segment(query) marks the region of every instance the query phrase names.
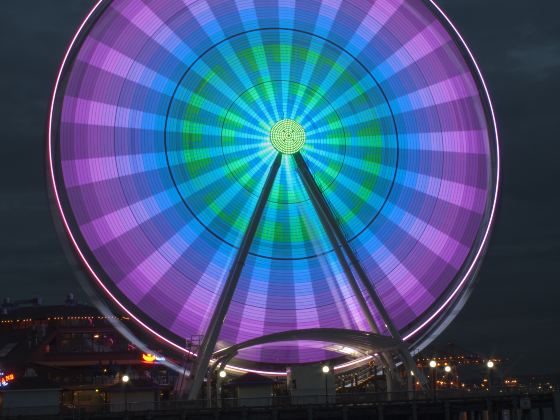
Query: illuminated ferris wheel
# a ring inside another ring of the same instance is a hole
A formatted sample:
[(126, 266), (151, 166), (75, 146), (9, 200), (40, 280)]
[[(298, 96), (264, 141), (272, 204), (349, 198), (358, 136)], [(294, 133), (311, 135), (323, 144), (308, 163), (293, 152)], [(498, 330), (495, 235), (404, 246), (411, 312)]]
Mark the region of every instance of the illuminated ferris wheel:
[(415, 0), (157, 0), (102, 0), (92, 9), (71, 43), (58, 76), (50, 114), (48, 156), (53, 194), (70, 241), (95, 283), (140, 325), (175, 348), (182, 348), (186, 336), (204, 335), (198, 361), (204, 368), (214, 353), (242, 343), (257, 343), (237, 348), (236, 361), (246, 369), (330, 360), (342, 357), (325, 337), (312, 339), (317, 331), (366, 332), (389, 337), (415, 350), (423, 346), (449, 322), (468, 294), (487, 242), (496, 203), (499, 168), (497, 133), (487, 90), (474, 59), (457, 31), (434, 2)]

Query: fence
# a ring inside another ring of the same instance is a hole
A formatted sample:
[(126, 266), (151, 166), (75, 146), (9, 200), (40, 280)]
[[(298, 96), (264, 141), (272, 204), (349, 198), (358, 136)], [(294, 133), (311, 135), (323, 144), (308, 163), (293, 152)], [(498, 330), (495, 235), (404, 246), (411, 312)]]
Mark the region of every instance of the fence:
[(334, 395), (314, 395), (293, 397), (288, 395), (256, 398), (225, 398), (212, 402), (205, 400), (185, 401), (181, 400), (159, 401), (131, 401), (108, 404), (11, 407), (2, 407), (1, 418), (34, 416), (40, 418), (54, 417), (59, 418), (78, 419), (115, 414), (121, 417), (123, 413), (183, 413), (191, 411), (210, 410), (262, 409), (284, 409), (302, 407), (375, 407), (404, 405), (413, 406), (430, 404), (437, 406), (461, 405), (467, 407), (472, 403), (484, 402), (484, 404), (522, 409), (524, 401), (528, 401), (530, 410), (532, 400), (534, 407), (548, 407), (552, 413), (554, 399), (560, 402), (560, 393), (547, 390), (518, 390), (503, 388), (490, 391), (478, 391), (464, 392), (460, 390), (439, 390), (436, 395), (422, 392), (366, 393), (341, 393)]

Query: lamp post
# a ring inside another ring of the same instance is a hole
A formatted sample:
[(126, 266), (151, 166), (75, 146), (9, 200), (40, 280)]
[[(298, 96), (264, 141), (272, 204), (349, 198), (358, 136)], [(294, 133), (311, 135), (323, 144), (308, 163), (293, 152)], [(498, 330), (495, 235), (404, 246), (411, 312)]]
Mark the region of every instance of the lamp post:
[(437, 363), (435, 360), (431, 360), (429, 363), (429, 365), (432, 370), (432, 383), (433, 393), (434, 401), (436, 398), (436, 376), (437, 372), (436, 367), (437, 367)]
[(330, 372), (330, 368), (327, 364), (322, 367), (322, 371), (325, 376), (325, 396), (326, 404), (328, 404), (329, 403), (328, 398), (328, 373)]
[(123, 384), (124, 388), (124, 398), (125, 412), (129, 411), (128, 410), (128, 390), (127, 385), (130, 379), (130, 377), (126, 374), (122, 376), (121, 380)]
[(493, 388), (493, 369), (495, 365), (493, 361), (492, 360), (488, 360), (486, 364), (486, 365), (488, 369), (488, 388), (490, 392)]
[(217, 407), (221, 407), (222, 384), (222, 381), (226, 378), (227, 374), (225, 370), (220, 370), (218, 374), (218, 377), (216, 385), (216, 391)]
[[(445, 378), (446, 382), (445, 385), (447, 389), (447, 385), (448, 387), (447, 381), (450, 380), (449, 376), (452, 370), (451, 366), (447, 365), (444, 368), (445, 373), (447, 374)], [(452, 379), (451, 381), (451, 386), (450, 384), (449, 388), (452, 388)]]

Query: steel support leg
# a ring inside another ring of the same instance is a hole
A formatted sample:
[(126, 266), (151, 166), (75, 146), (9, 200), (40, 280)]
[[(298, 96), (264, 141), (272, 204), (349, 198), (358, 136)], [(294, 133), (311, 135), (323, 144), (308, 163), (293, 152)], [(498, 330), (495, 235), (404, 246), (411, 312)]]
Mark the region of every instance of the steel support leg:
[[(293, 155), (305, 187), (311, 199), (322, 222), (325, 219), (330, 228), (324, 227), (327, 232), (331, 231), (335, 237), (334, 247), (335, 251), (341, 247), (348, 258), (363, 286), (372, 300), (383, 320), (392, 337), (401, 341), (403, 341), (399, 331), (394, 325), (380, 298), (374, 288), (360, 262), (354, 253), (347, 240), (323, 195), (316, 183), (302, 155), (299, 152)], [(418, 370), (408, 350), (401, 352), (404, 358), (404, 362), (408, 369), (414, 371), (415, 376), (419, 378), (420, 382), (425, 386), (426, 383), (425, 376)]]
[(306, 177), (302, 177), (304, 186), (318, 215), (324, 230), (342, 267), (345, 274), (361, 309), (365, 316), (368, 324), (374, 333), (378, 333), (379, 330), (369, 307), (355, 278), (350, 266), (347, 261), (341, 248), (338, 243), (334, 232), (320, 204), (312, 193), (309, 185), (309, 181)]
[[(368, 324), (374, 333), (379, 333), (379, 329), (368, 305), (357, 282), (349, 264), (336, 238), (336, 234), (333, 228), (333, 224), (329, 219), (328, 215), (324, 210), (321, 203), (316, 197), (312, 187), (316, 185), (312, 177), (306, 176), (300, 167), (303, 184), (309, 196), (326, 234), (341, 265), (362, 312), (365, 316)], [(380, 358), (385, 369), (386, 375), (393, 375), (393, 363), (390, 356), (383, 353)], [(298, 167), (302, 164), (307, 168), (300, 154), (298, 152), (295, 156)], [(392, 388), (393, 380), (388, 378), (387, 384), (388, 388)]]
[(256, 232), (258, 226), (263, 213), (282, 160), (282, 155), (278, 154), (275, 159), (273, 164), (269, 171), (265, 184), (257, 202), (256, 206), (228, 276), (226, 280), (209, 325), (198, 354), (195, 372), (188, 399), (193, 400), (197, 398), (204, 376), (206, 372), (226, 315), (228, 310), (240, 276)]

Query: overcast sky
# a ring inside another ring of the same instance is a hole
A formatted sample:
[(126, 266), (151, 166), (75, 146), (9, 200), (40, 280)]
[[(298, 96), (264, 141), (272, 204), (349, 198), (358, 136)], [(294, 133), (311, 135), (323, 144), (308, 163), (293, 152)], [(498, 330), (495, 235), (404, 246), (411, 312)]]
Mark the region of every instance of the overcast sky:
[[(560, 0), (525, 1), (517, 0), (446, 0), (439, 2), (466, 39), (478, 60), (491, 91), (500, 129), (503, 167), (503, 180), (497, 221), (488, 254), (483, 264), (477, 285), (465, 308), (438, 340), (438, 345), (451, 341), (473, 351), (509, 357), (512, 373), (560, 373), (557, 355), (560, 345), (560, 122)], [(81, 20), (95, 2), (88, 0), (19, 0), (0, 2), (0, 138), (2, 145), (0, 158), (0, 296), (16, 298), (42, 296), (47, 303), (61, 302), (70, 290), (85, 299), (62, 250), (51, 219), (46, 191), (44, 150), (49, 97), (58, 67), (67, 44)]]

